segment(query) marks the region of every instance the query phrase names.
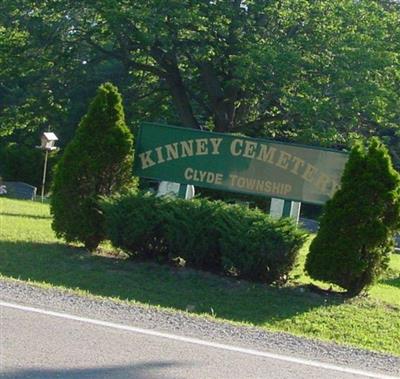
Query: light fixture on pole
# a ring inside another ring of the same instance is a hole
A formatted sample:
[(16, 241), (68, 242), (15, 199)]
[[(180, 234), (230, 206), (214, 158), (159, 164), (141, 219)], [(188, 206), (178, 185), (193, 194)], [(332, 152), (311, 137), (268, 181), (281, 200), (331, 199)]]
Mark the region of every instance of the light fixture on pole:
[(41, 198), (42, 203), (44, 200), (44, 194), (46, 178), (47, 167), (48, 155), (50, 151), (58, 150), (56, 149), (58, 148), (54, 146), (56, 141), (58, 141), (58, 137), (52, 132), (44, 132), (41, 137), (41, 146), (37, 147), (45, 151), (45, 157), (43, 173), (42, 181)]

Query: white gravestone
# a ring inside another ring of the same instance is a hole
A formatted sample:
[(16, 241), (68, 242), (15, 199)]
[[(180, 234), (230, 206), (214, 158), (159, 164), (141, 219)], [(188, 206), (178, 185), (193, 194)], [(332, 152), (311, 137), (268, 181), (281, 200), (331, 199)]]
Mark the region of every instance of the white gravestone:
[[(179, 183), (165, 181), (161, 181), (159, 184), (158, 190), (157, 192), (157, 196), (182, 197), (183, 199), (183, 197), (187, 200), (189, 200), (193, 198), (195, 194), (195, 189), (193, 185), (182, 185)], [(184, 191), (184, 194), (182, 193), (185, 188), (186, 186), (186, 191)], [(180, 187), (182, 186), (183, 188)]]
[[(301, 202), (291, 201), (274, 198), (271, 198), (270, 213), (271, 217), (278, 219), (284, 217), (290, 217), (294, 219), (297, 224), (299, 220), (301, 206)], [(286, 206), (290, 207), (289, 209), (285, 209), (285, 203), (286, 201)], [(290, 205), (287, 204), (290, 202)]]

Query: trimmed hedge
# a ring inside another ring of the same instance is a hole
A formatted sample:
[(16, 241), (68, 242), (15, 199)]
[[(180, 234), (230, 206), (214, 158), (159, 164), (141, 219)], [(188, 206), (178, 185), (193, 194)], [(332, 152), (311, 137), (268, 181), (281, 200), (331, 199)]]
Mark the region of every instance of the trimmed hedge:
[(212, 201), (197, 199), (190, 201), (160, 198), (147, 194), (133, 193), (128, 195), (105, 200), (103, 204), (107, 233), (114, 246), (121, 248), (130, 255), (165, 262), (171, 261), (178, 257), (183, 258), (189, 267), (221, 273), (264, 283), (285, 282), (290, 271), (293, 267), (298, 253), (305, 239), (305, 233), (298, 229), (290, 219), (273, 220), (263, 212), (236, 205), (229, 205), (220, 201)]

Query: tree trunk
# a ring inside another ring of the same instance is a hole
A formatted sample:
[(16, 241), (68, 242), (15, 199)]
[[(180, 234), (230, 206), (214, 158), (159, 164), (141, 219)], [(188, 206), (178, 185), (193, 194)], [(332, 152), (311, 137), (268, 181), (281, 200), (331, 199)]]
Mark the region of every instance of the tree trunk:
[(173, 68), (175, 69), (169, 70), (165, 78), (168, 86), (175, 106), (179, 114), (181, 120), (184, 126), (197, 129), (201, 129), (193, 113), (191, 104), (187, 95), (185, 87), (178, 69)]
[(151, 54), (165, 73), (163, 76), (165, 79), (168, 86), (175, 106), (179, 114), (181, 120), (185, 127), (200, 129), (200, 126), (193, 113), (193, 110), (179, 69), (177, 59), (173, 52), (166, 52), (155, 45), (151, 50)]
[(228, 132), (234, 130), (234, 120), (235, 112), (234, 103), (236, 98), (237, 92), (231, 90), (229, 94), (224, 93), (223, 89), (219, 83), (219, 79), (213, 66), (208, 62), (202, 62), (199, 66), (204, 87), (206, 90), (210, 103), (215, 125), (215, 131), (222, 132)]

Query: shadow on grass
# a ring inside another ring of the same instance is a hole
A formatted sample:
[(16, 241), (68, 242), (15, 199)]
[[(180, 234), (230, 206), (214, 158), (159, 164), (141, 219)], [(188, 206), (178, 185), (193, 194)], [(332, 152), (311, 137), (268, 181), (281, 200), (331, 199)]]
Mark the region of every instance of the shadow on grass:
[(396, 278), (393, 278), (380, 281), (382, 282), (380, 283), (388, 285), (393, 286), (399, 288), (400, 288), (400, 277)]
[(187, 269), (177, 269), (167, 266), (91, 255), (83, 249), (69, 247), (63, 244), (17, 243), (0, 241), (0, 273), (6, 276), (27, 280), (37, 281), (68, 288), (78, 288), (100, 296), (113, 297), (183, 310), (190, 310), (196, 313), (209, 313), (228, 320), (261, 324), (286, 319), (314, 308), (343, 302), (342, 298), (329, 298), (308, 292), (302, 287), (279, 288), (229, 279)]
[(46, 216), (42, 216), (31, 214), (18, 214), (14, 213), (0, 212), (0, 216), (14, 217), (19, 218), (40, 219), (42, 219), (47, 220), (52, 218), (50, 215)]

